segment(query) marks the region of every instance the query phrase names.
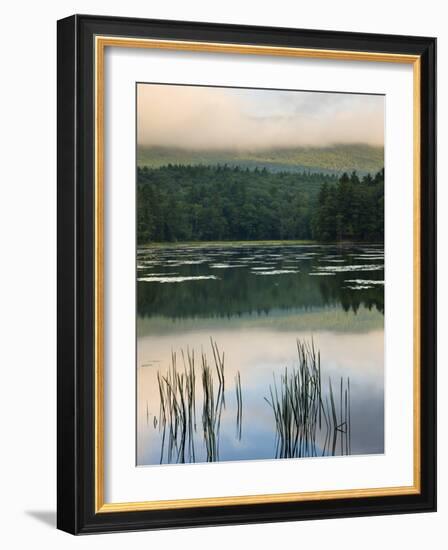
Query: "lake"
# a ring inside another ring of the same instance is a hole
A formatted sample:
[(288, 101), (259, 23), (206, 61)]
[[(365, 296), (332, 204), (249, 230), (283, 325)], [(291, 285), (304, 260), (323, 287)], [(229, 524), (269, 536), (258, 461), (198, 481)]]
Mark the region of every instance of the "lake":
[(378, 454), (384, 452), (384, 254), (383, 244), (342, 245), (255, 243), (184, 244), (138, 248), (137, 254), (137, 462), (139, 466), (167, 463), (314, 457), (353, 454)]

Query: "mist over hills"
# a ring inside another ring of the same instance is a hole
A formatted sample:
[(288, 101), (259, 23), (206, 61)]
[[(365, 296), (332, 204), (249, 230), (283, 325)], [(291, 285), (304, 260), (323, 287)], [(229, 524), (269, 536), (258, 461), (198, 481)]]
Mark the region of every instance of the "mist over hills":
[(157, 168), (168, 165), (184, 165), (188, 166), (201, 165), (226, 165), (252, 169), (259, 168), (265, 168), (272, 172), (302, 172), (306, 171), (333, 174), (356, 171), (361, 175), (368, 173), (376, 173), (384, 167), (384, 147), (361, 144), (342, 144), (325, 147), (300, 147), (265, 150), (190, 150), (178, 148), (140, 146), (137, 150), (137, 163), (139, 167)]

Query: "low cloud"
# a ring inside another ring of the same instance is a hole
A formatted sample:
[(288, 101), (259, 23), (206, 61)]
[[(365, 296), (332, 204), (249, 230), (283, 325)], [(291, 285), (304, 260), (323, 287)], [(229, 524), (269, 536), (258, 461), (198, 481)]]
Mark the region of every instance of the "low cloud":
[(137, 98), (137, 137), (139, 145), (174, 147), (189, 149), (263, 149), (300, 146), (322, 146), (340, 143), (363, 143), (375, 145), (384, 145), (384, 98), (380, 96), (308, 92), (285, 92), (165, 85), (139, 84)]

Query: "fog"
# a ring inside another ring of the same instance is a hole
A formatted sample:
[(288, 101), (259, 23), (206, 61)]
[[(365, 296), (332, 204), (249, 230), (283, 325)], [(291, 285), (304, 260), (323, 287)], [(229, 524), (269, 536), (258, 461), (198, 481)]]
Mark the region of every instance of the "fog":
[(384, 142), (384, 96), (332, 93), (288, 91), (254, 90), (189, 86), (139, 84), (137, 94), (137, 137), (139, 146), (158, 146), (208, 150), (230, 149), (249, 150), (302, 146), (324, 146), (343, 143), (362, 143), (382, 146)]

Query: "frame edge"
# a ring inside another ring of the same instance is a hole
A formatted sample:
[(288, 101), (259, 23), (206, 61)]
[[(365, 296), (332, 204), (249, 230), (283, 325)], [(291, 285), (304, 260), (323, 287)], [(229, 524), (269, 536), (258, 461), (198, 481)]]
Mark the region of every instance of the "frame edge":
[(77, 36), (78, 16), (71, 16), (57, 22), (57, 166), (57, 356), (57, 528), (75, 535), (79, 531), (78, 496), (77, 406), (77, 343), (76, 320), (77, 301), (76, 284), (77, 209), (76, 192), (77, 164), (77, 84), (78, 80), (77, 67)]

